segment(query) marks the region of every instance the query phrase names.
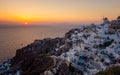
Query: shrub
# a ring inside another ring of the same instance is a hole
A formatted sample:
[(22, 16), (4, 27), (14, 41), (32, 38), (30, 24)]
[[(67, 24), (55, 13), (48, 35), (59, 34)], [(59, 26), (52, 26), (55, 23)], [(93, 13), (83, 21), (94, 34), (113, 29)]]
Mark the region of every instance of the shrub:
[(112, 67), (107, 70), (97, 73), (96, 75), (120, 75), (120, 66), (116, 66), (118, 67)]
[(99, 44), (99, 47), (102, 48), (106, 48), (106, 47), (111, 45), (112, 44), (114, 40), (109, 40), (111, 41), (104, 42), (103, 44)]

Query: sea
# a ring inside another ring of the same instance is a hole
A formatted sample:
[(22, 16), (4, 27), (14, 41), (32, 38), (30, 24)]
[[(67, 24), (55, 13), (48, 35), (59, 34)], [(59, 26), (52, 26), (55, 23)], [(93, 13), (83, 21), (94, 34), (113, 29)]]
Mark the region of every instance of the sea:
[(43, 26), (45, 25), (42, 25), (38, 26), (4, 26), (0, 27), (0, 63), (1, 63), (6, 60), (9, 59), (10, 59), (15, 56), (16, 50), (28, 45), (29, 44), (33, 42), (35, 41), (33, 40), (37, 40), (41, 39), (39, 40), (46, 38), (53, 38), (60, 37), (64, 37), (65, 33), (69, 31), (70, 29), (77, 28), (81, 27), (81, 25), (55, 25), (51, 26), (53, 25), (49, 25)]

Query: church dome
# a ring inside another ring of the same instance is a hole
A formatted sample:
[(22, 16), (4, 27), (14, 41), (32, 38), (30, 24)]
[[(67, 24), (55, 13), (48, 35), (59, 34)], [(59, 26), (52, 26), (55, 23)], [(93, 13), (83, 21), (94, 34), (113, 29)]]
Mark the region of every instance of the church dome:
[(118, 16), (117, 20), (120, 19), (120, 16)]
[(102, 19), (107, 20), (109, 19), (106, 17)]

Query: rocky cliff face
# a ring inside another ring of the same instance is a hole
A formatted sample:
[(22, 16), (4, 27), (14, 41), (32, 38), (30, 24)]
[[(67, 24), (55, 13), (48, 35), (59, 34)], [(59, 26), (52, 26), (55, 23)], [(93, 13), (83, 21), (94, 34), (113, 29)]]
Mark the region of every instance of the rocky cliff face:
[(52, 39), (48, 38), (46, 39), (40, 40), (36, 40), (31, 44), (23, 48), (16, 51), (16, 55), (15, 56), (12, 60), (13, 65), (15, 64), (19, 64), (17, 63), (21, 62), (19, 63), (26, 62), (29, 60), (31, 60), (37, 57), (38, 55), (43, 54), (55, 55), (58, 53), (55, 52), (55, 48), (59, 47), (64, 44), (64, 42), (62, 38), (58, 38)]
[[(118, 29), (111, 28), (111, 24), (109, 23), (110, 24), (98, 25), (94, 25), (79, 27), (81, 28), (72, 29), (68, 32), (66, 33), (64, 38), (60, 38), (50, 39), (51, 38), (40, 40), (36, 40), (31, 44), (23, 48), (16, 51), (16, 53), (15, 57), (11, 59), (11, 65), (10, 70), (4, 71), (3, 74), (7, 74), (12, 73), (18, 75), (94, 75), (99, 72), (102, 71), (106, 70), (112, 66), (119, 66), (120, 64), (120, 30)], [(114, 29), (114, 33), (111, 33), (111, 29), (113, 31)]]
[(12, 60), (12, 66), (16, 67), (16, 69), (21, 69), (23, 72), (23, 74), (28, 75), (38, 75), (42, 73), (44, 73), (45, 70), (49, 70), (49, 68), (54, 67), (54, 62), (55, 64), (54, 60), (57, 61), (53, 58), (49, 56), (54, 55), (58, 55), (59, 53), (55, 51), (55, 48), (59, 47), (64, 44), (64, 42), (62, 38), (58, 38), (52, 39), (48, 38), (48, 39), (39, 40), (35, 40), (34, 43), (31, 44), (23, 48), (16, 51), (16, 55), (15, 56)]

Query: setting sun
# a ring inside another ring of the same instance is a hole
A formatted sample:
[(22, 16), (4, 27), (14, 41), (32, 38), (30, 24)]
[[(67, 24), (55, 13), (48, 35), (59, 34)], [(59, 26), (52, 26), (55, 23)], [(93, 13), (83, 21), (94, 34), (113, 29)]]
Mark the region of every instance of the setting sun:
[(27, 22), (23, 23), (26, 25), (29, 23)]

